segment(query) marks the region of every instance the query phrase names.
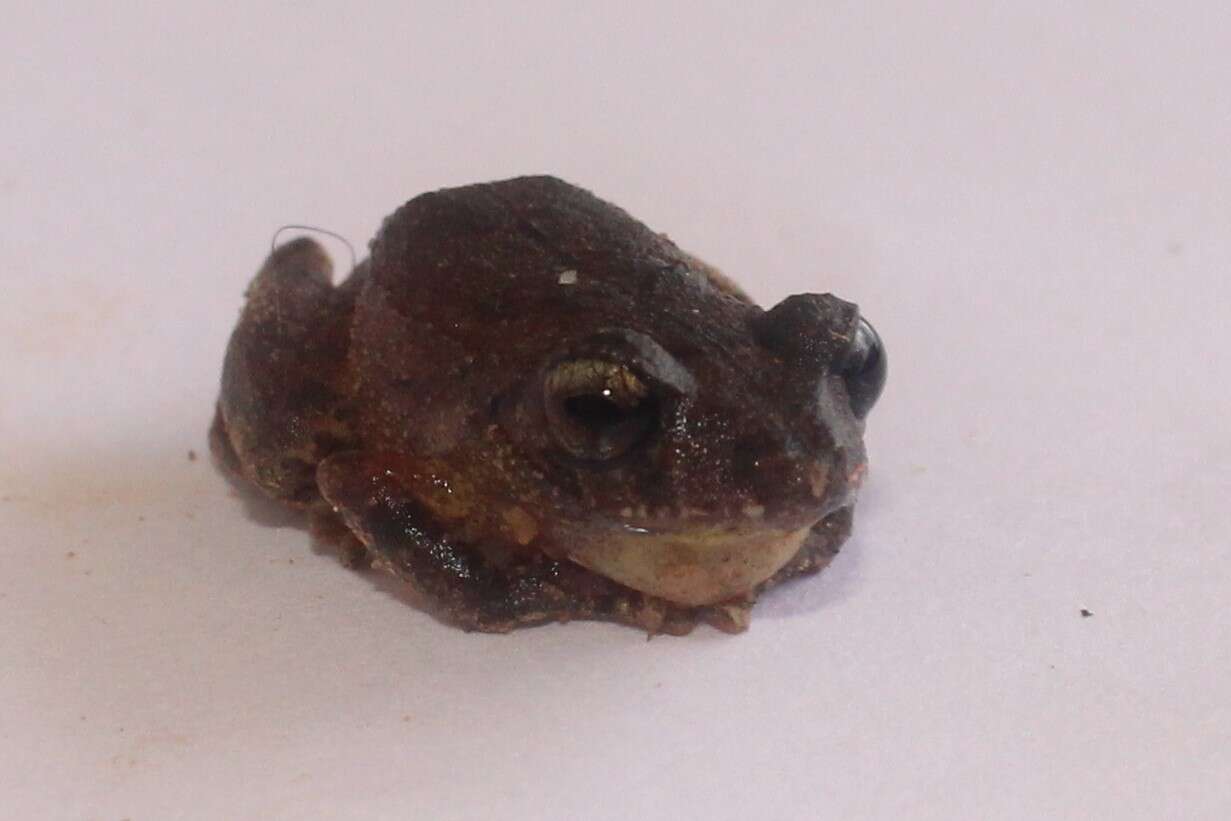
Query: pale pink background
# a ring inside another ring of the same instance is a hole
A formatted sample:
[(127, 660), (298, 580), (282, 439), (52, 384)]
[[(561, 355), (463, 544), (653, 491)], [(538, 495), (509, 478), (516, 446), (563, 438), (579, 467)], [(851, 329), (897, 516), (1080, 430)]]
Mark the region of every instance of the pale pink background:
[[(1231, 298), (1231, 21), (1224, 4), (1034, 3), (350, 4), (75, 4), (61, 12), (10, 3), (0, 34), (0, 810), (2, 818), (654, 818), (1219, 819), (1231, 817), (1231, 449), (1228, 312)], [(365, 243), (386, 213), (411, 195), (436, 187), (546, 170), (596, 190), (735, 275), (761, 300), (827, 289), (861, 303), (890, 346), (891, 384), (870, 421), (871, 472), (854, 539), (825, 576), (769, 596), (746, 635), (653, 640), (616, 626), (577, 624), (496, 637), (460, 634), (407, 606), (380, 580), (346, 571), (286, 520), (240, 503), (202, 453), (222, 352), (246, 283), (279, 223), (310, 221)]]

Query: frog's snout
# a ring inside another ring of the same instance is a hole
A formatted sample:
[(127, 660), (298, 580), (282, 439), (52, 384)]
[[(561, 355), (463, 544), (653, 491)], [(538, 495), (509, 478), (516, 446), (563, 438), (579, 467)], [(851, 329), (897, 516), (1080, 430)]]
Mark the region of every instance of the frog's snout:
[(744, 517), (789, 521), (809, 518), (818, 519), (849, 502), (858, 489), (862, 479), (863, 450), (849, 452), (840, 447), (817, 453), (806, 452), (796, 447), (767, 447), (763, 439), (744, 440), (736, 445), (731, 471), (734, 486), (748, 502), (742, 505)]

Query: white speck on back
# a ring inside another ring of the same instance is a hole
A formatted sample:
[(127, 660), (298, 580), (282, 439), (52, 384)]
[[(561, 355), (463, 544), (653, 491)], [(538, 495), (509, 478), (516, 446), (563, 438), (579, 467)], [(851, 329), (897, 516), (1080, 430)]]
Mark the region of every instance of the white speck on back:
[(559, 285), (573, 285), (577, 283), (578, 279), (578, 272), (574, 269), (568, 269), (563, 271), (559, 274), (558, 281)]

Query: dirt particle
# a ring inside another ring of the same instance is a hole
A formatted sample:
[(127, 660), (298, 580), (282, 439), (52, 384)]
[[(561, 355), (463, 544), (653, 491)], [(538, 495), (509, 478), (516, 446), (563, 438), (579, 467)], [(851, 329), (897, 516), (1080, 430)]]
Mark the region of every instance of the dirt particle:
[(197, 454), (195, 450), (191, 449), (187, 451), (187, 459), (191, 462), (195, 462), (198, 458)]
[(70, 560), (76, 558), (77, 555), (75, 551), (66, 551), (65, 558)]
[(1082, 618), (1088, 618), (1094, 616), (1093, 612), (1085, 608), (1080, 609), (1080, 614)]

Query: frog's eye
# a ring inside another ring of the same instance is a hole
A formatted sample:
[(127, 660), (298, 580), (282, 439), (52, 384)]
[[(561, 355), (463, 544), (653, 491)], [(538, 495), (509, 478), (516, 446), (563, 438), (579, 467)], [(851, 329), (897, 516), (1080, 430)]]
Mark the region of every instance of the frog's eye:
[(572, 456), (589, 460), (607, 460), (625, 453), (648, 433), (657, 417), (656, 402), (647, 384), (625, 365), (598, 359), (577, 359), (559, 363), (548, 373), (544, 382), (544, 402), (547, 418), (556, 441)]
[(847, 351), (842, 359), (839, 371), (845, 383), (852, 411), (857, 418), (865, 417), (877, 400), (884, 386), (887, 373), (887, 359), (882, 341), (872, 325), (860, 316)]

